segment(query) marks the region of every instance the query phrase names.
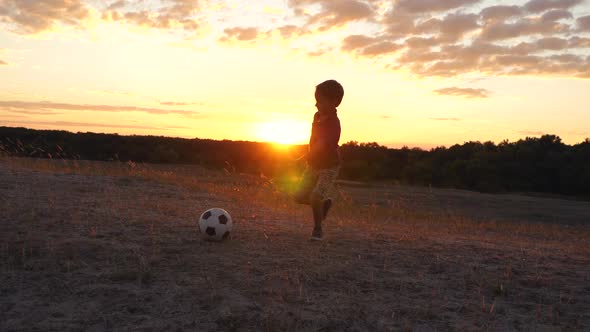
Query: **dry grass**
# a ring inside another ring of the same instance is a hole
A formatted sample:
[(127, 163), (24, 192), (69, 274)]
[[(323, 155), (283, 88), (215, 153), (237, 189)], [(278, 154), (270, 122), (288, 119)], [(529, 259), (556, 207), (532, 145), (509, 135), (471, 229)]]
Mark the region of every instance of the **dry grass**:
[[(0, 330), (136, 329), (237, 330), (515, 330), (590, 330), (590, 231), (585, 223), (590, 213), (590, 203), (513, 195), (497, 196), (423, 188), (393, 187), (368, 188), (341, 186), (342, 198), (327, 221), (327, 241), (310, 244), (311, 217), (307, 208), (296, 205), (269, 180), (251, 176), (211, 171), (196, 167), (0, 158), (0, 270)], [(220, 244), (200, 241), (195, 222), (199, 213), (212, 206), (226, 207), (235, 222), (233, 239)]]

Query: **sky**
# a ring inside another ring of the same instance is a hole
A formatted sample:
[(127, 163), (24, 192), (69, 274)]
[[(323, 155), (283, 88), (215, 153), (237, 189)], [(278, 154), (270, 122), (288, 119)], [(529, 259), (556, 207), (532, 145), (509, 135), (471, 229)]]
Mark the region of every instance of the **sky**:
[(116, 1), (71, 0), (0, 0), (0, 126), (22, 126), (30, 128), (198, 138), (307, 143), (315, 110), (314, 87), (326, 79), (336, 79), (344, 86), (345, 96), (338, 110), (342, 128), (341, 141), (375, 142), (391, 147), (405, 146), (427, 148), (457, 144), (469, 141), (510, 141), (547, 134), (559, 135), (565, 143), (576, 144), (590, 137), (590, 0), (491, 1), (487, 0), (277, 0), (238, 1), (194, 0), (138, 0)]

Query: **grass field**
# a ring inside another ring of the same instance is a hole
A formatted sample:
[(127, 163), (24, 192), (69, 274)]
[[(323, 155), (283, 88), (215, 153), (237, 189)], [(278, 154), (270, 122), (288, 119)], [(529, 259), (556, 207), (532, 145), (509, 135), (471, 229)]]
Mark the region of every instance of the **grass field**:
[[(186, 166), (164, 166), (135, 164), (5, 158), (0, 159), (0, 330), (189, 330), (286, 331), (487, 330), (590, 330), (590, 202), (519, 195), (491, 195), (455, 190), (348, 183), (338, 185), (341, 195), (326, 223), (326, 240), (319, 243), (307, 241), (313, 224), (307, 207), (296, 205), (269, 179)], [(211, 206), (228, 209), (235, 221), (232, 238), (222, 243), (201, 241), (196, 224), (199, 214)]]

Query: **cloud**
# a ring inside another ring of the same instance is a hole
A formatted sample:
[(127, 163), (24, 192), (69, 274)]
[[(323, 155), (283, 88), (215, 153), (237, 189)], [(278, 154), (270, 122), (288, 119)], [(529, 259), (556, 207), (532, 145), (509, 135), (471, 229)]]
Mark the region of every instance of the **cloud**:
[(533, 13), (537, 13), (545, 11), (551, 9), (566, 9), (574, 6), (579, 4), (583, 2), (583, 0), (531, 0), (524, 5), (524, 9), (528, 11)]
[(488, 7), (483, 9), (480, 13), (481, 18), (485, 21), (503, 21), (509, 18), (516, 17), (522, 14), (523, 12), (522, 8), (514, 5), (510, 6), (504, 5), (499, 5), (495, 6)]
[(104, 20), (121, 21), (130, 24), (151, 28), (167, 30), (183, 30), (187, 32), (193, 32), (200, 29), (204, 19), (202, 13), (206, 6), (207, 0), (164, 0), (160, 1), (154, 5), (154, 1), (134, 0), (127, 1), (117, 1), (111, 4), (102, 11), (102, 17)]
[(402, 45), (401, 45), (394, 43), (386, 41), (371, 45), (362, 49), (361, 54), (365, 56), (374, 56), (386, 54), (395, 52), (402, 48)]
[(545, 13), (541, 16), (541, 20), (545, 22), (553, 22), (561, 20), (573, 19), (574, 17), (572, 13), (567, 10), (559, 9), (555, 10), (552, 10)]
[[(391, 70), (402, 70), (421, 76), (441, 76), (448, 77), (474, 73), (480, 75), (533, 75), (590, 78), (590, 59), (588, 52), (590, 35), (590, 16), (581, 7), (585, 0), (532, 0), (522, 2), (518, 5), (494, 5), (489, 0), (284, 0), (288, 8), (279, 15), (264, 13), (264, 5), (252, 4), (261, 11), (259, 16), (247, 26), (232, 26), (232, 16), (242, 15), (238, 10), (219, 1), (205, 0), (112, 0), (103, 2), (86, 0), (0, 0), (0, 24), (20, 33), (34, 33), (62, 25), (79, 26), (97, 11), (104, 19), (173, 32), (179, 31), (191, 34), (205, 26), (216, 28), (209, 30), (219, 42), (244, 42), (251, 44), (261, 41), (269, 42), (272, 36), (279, 36), (288, 42), (302, 42), (307, 46), (295, 48), (311, 56), (318, 56), (335, 50), (352, 55), (357, 58), (366, 58)], [(215, 21), (220, 15), (211, 15), (213, 10), (223, 10), (220, 20)], [(586, 16), (577, 17), (582, 11)], [(0, 60), (0, 66), (7, 64)]]
[(577, 36), (570, 38), (568, 41), (568, 47), (571, 48), (590, 48), (590, 38), (578, 37)]
[(299, 27), (295, 25), (287, 25), (276, 28), (279, 32), (283, 38), (291, 38), (300, 34), (304, 33), (304, 30)]
[(354, 0), (341, 0), (337, 1), (322, 1), (321, 3), (323, 11), (311, 17), (309, 23), (311, 24), (318, 23), (322, 25), (320, 29), (328, 29), (332, 27), (339, 26), (349, 22), (365, 19), (372, 16), (373, 12), (369, 5), (363, 2)]
[(440, 95), (460, 96), (470, 98), (487, 98), (490, 92), (488, 90), (484, 89), (463, 88), (457, 87), (450, 87), (434, 90), (434, 92)]
[(34, 1), (12, 0), (4, 0), (0, 2), (0, 21), (11, 27), (15, 33), (26, 34), (37, 33), (45, 30), (49, 30), (58, 25), (68, 25), (75, 26), (80, 25), (82, 21), (88, 18), (90, 13), (89, 8), (82, 0), (38, 0)]
[(342, 42), (341, 49), (345, 51), (353, 51), (357, 49), (366, 47), (379, 41), (378, 38), (371, 37), (363, 35), (352, 35), (345, 38)]
[[(585, 78), (590, 77), (590, 58), (580, 53), (590, 42), (583, 32), (590, 31), (590, 15), (576, 18), (570, 9), (583, 2), (578, 0), (532, 0), (522, 6), (514, 5), (495, 5), (478, 9), (474, 4), (480, 5), (480, 1), (455, 0), (451, 1), (417, 0), (399, 0), (381, 16), (377, 15), (375, 20), (380, 28), (373, 34), (353, 34), (342, 39), (341, 50), (363, 57), (372, 57), (383, 54), (387, 62), (384, 66), (393, 70), (404, 69), (421, 76), (443, 76), (448, 77), (471, 73), (491, 75), (528, 75), (561, 76)], [(393, 47), (387, 52), (373, 52), (377, 45), (389, 45)]]
[(385, 30), (388, 37), (394, 39), (398, 39), (406, 37), (409, 37), (413, 35), (416, 27), (416, 20), (420, 17), (415, 14), (411, 14), (400, 10), (390, 10), (381, 18), (380, 23)]
[(232, 28), (226, 28), (224, 31), (224, 36), (219, 40), (224, 41), (228, 41), (234, 39), (240, 41), (251, 41), (256, 40), (259, 35), (259, 30), (255, 27), (248, 27), (244, 28), (238, 27)]
[(544, 1), (529, 1), (526, 6), (508, 5), (498, 5), (469, 10), (470, 5), (479, 4), (479, 1), (468, 1), (400, 0), (382, 14), (374, 14), (369, 22), (375, 22), (381, 29), (376, 29), (374, 34), (352, 34), (342, 39), (341, 51), (369, 58), (378, 55), (387, 62), (385, 67), (395, 70), (404, 69), (421, 76), (455, 76), (470, 73), (493, 75), (532, 75), (577, 77), (582, 78), (590, 77), (590, 60), (573, 49), (581, 50), (588, 47), (590, 40), (582, 34), (575, 31), (590, 31), (590, 16), (576, 18), (569, 9), (582, 2), (566, 0)]
[(164, 0), (156, 2), (140, 0), (116, 1), (102, 8), (95, 2), (80, 0), (1, 0), (0, 5), (0, 22), (12, 27), (14, 31), (20, 34), (33, 34), (49, 30), (58, 25), (82, 26), (85, 20), (90, 19), (92, 10), (101, 14), (103, 20), (112, 21), (120, 21), (130, 24), (161, 29), (182, 29), (188, 31), (197, 31), (200, 27), (201, 11), (206, 0)]
[(127, 1), (123, 0), (119, 0), (112, 3), (107, 7), (107, 10), (113, 10), (120, 9), (126, 6), (127, 5)]
[[(233, 12), (229, 6), (220, 1), (206, 0), (159, 0), (155, 1), (137, 0), (99, 1), (85, 0), (0, 0), (0, 24), (9, 26), (14, 31), (21, 34), (33, 34), (49, 30), (59, 25), (68, 25), (78, 27), (84, 26), (84, 21), (99, 17), (105, 21), (114, 21), (149, 28), (173, 31), (183, 31), (191, 34), (216, 20), (210, 14), (214, 11), (224, 9), (228, 14), (241, 15), (237, 11)], [(348, 9), (341, 5), (356, 0), (347, 0), (335, 5), (326, 1), (326, 9), (342, 10), (342, 14), (353, 15), (358, 8), (352, 7)]]
[(478, 29), (480, 26), (478, 22), (479, 16), (474, 14), (462, 14), (454, 13), (446, 16), (442, 19), (430, 19), (416, 26), (414, 32), (418, 34), (427, 33), (439, 33), (439, 42), (454, 42), (460, 39), (468, 32)]
[(124, 20), (128, 22), (128, 23), (132, 23), (141, 26), (153, 27), (158, 28), (166, 28), (166, 22), (161, 21), (153, 19), (150, 15), (151, 13), (147, 11), (138, 11), (136, 12), (129, 12), (122, 14), (118, 12), (111, 12), (110, 14), (113, 20)]
[(4, 123), (7, 123), (19, 125), (37, 125), (46, 126), (69, 127), (83, 127), (123, 129), (135, 129), (158, 130), (188, 129), (190, 129), (189, 127), (175, 126), (160, 127), (150, 126), (124, 125), (110, 124), (106, 124), (86, 122), (57, 121), (15, 121), (5, 120)]
[[(28, 110), (11, 107), (7, 107), (3, 109), (9, 112), (27, 115), (59, 115), (64, 113), (54, 111), (52, 110), (38, 110), (40, 111), (34, 110)], [(0, 109), (2, 109), (2, 106), (0, 106)]]
[(181, 26), (184, 30), (193, 31), (198, 30), (200, 26), (198, 22), (190, 18), (162, 13), (155, 15), (153, 13), (146, 11), (138, 11), (134, 12), (129, 12), (122, 14), (118, 12), (109, 12), (103, 15), (104, 16), (116, 21), (124, 21), (128, 23), (151, 28), (164, 29), (171, 29), (177, 26)]
[(328, 53), (330, 51), (325, 49), (324, 49), (320, 49), (318, 50), (307, 52), (307, 55), (311, 57), (317, 57), (322, 56)]
[[(3, 114), (0, 116), (4, 118), (17, 119), (27, 119), (28, 117), (29, 116), (23, 115), (19, 115), (7, 114)], [(1, 119), (2, 122), (6, 122), (10, 120)]]
[(99, 112), (142, 112), (150, 114), (156, 114), (160, 115), (169, 114), (173, 114), (182, 115), (188, 117), (195, 117), (199, 115), (199, 112), (183, 110), (176, 110), (130, 106), (104, 105), (85, 105), (79, 104), (57, 103), (46, 101), (37, 102), (17, 101), (0, 101), (0, 108), (9, 111), (17, 113), (30, 114), (33, 112), (41, 112), (39, 114), (54, 114), (55, 111), (76, 111)]
[(461, 119), (457, 118), (429, 118), (429, 120), (444, 121), (461, 121)]
[(407, 39), (406, 38), (405, 43), (408, 48), (417, 49), (424, 49), (424, 48), (428, 49), (432, 47), (437, 46), (440, 42), (441, 41), (437, 38), (433, 37), (424, 38), (426, 37), (411, 37)]
[(569, 42), (567, 39), (555, 37), (545, 37), (547, 38), (542, 38), (536, 41), (536, 44), (539, 49), (548, 50), (562, 50), (567, 48), (569, 44)]
[(576, 20), (578, 30), (581, 31), (590, 31), (590, 15), (586, 16), (580, 17)]
[(160, 105), (169, 106), (180, 106), (199, 105), (204, 105), (204, 103), (187, 102), (183, 102), (165, 101), (159, 101)]
[(466, 6), (472, 5), (481, 1), (479, 0), (446, 0), (442, 1), (438, 0), (398, 0), (394, 9), (398, 10), (411, 13), (418, 13), (439, 12)]
[[(455, 76), (463, 73), (474, 72), (503, 75), (553, 75), (570, 76), (584, 78), (590, 74), (590, 59), (581, 55), (567, 52), (571, 49), (578, 48), (587, 48), (590, 44), (590, 38), (573, 37), (568, 39), (552, 37), (540, 39), (534, 42), (522, 42), (513, 46), (504, 46), (482, 41), (477, 41), (465, 46), (441, 46), (440, 50), (427, 52), (423, 49), (409, 49), (401, 54), (396, 60), (399, 67), (409, 67), (413, 72), (426, 76)], [(559, 53), (543, 54), (548, 50)]]
[[(347, 23), (357, 21), (371, 19), (375, 13), (374, 8), (367, 1), (349, 0), (340, 0), (336, 1), (330, 0), (288, 0), (288, 5), (293, 9), (296, 16), (304, 18), (306, 21), (305, 26), (317, 26), (321, 32), (332, 28), (341, 26)], [(305, 9), (310, 6), (319, 6), (320, 10), (316, 13), (310, 15), (306, 13)]]
[(486, 25), (481, 32), (480, 37), (483, 40), (492, 41), (509, 39), (531, 35), (550, 35), (570, 32), (570, 28), (569, 25), (535, 18), (525, 18), (513, 23), (507, 23), (501, 22), (499, 23)]
[(403, 48), (403, 44), (394, 43), (382, 38), (375, 38), (362, 35), (354, 35), (346, 37), (343, 41), (341, 47), (342, 51), (355, 52), (363, 56), (372, 57), (395, 52)]

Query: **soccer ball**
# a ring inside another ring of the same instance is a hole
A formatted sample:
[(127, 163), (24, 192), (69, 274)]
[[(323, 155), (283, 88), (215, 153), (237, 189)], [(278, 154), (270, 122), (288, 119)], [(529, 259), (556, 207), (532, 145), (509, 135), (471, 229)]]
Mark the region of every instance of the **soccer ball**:
[(220, 208), (212, 208), (207, 210), (200, 216), (199, 221), (199, 228), (202, 235), (204, 239), (214, 241), (221, 241), (227, 238), (230, 234), (233, 225), (232, 220), (230, 214), (226, 211)]

